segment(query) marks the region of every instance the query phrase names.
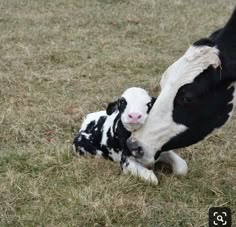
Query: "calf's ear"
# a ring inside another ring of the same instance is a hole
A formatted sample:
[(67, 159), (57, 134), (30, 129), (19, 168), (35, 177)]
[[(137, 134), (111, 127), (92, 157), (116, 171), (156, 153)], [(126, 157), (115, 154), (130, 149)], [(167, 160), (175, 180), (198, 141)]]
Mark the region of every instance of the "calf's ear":
[(111, 115), (113, 113), (117, 110), (118, 110), (118, 101), (114, 101), (114, 102), (109, 103), (106, 109), (106, 111), (107, 115)]

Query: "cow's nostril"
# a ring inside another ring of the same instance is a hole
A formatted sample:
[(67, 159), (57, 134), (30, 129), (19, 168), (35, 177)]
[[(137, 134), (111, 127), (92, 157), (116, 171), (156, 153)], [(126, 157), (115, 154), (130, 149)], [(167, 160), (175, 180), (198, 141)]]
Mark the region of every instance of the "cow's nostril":
[(134, 112), (133, 113), (129, 113), (128, 116), (129, 118), (135, 121), (136, 121), (142, 118), (142, 114)]

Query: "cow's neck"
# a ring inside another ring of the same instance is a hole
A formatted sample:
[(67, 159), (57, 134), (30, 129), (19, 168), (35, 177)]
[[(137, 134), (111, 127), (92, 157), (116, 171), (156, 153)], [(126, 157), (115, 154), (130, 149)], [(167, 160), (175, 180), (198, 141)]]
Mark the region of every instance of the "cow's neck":
[(234, 36), (235, 35), (236, 21), (236, 8), (235, 8), (230, 18), (226, 24), (224, 28), (225, 32), (225, 33), (230, 32), (231, 36)]

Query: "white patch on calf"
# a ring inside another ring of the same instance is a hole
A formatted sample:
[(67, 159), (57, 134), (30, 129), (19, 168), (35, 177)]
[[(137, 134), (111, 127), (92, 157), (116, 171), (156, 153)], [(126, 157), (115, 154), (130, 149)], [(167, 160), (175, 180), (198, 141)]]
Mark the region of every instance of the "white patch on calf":
[(98, 120), (103, 116), (107, 116), (105, 111), (98, 111), (100, 112), (96, 112), (87, 114), (81, 126), (80, 131), (82, 131), (86, 130), (86, 129), (88, 125), (89, 124), (93, 121), (95, 121), (95, 124), (97, 124)]
[(102, 131), (103, 129), (101, 144), (103, 145), (107, 145), (107, 139), (108, 141), (107, 133), (109, 130), (110, 129), (111, 136), (113, 137), (114, 135), (114, 133), (112, 129), (114, 122), (114, 121), (118, 114), (117, 112), (113, 113), (112, 115), (107, 116), (107, 118), (103, 125)]

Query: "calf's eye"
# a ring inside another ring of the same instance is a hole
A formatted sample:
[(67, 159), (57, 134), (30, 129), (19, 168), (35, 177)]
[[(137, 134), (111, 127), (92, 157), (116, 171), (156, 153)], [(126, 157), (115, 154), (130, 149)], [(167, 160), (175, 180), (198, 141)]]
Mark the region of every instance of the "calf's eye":
[(125, 105), (126, 103), (126, 102), (123, 98), (119, 100), (120, 105)]
[(152, 102), (148, 102), (147, 105), (149, 108), (152, 104)]
[(151, 103), (153, 102), (149, 102), (148, 104), (147, 102), (148, 112), (151, 110), (153, 104)]
[(194, 103), (198, 100), (198, 96), (197, 96), (196, 92), (192, 86), (191, 88), (188, 84), (186, 85), (185, 85), (178, 90), (175, 100), (175, 104), (182, 106), (184, 105), (185, 106), (189, 106)]

